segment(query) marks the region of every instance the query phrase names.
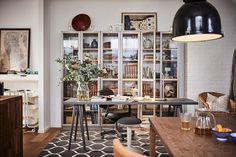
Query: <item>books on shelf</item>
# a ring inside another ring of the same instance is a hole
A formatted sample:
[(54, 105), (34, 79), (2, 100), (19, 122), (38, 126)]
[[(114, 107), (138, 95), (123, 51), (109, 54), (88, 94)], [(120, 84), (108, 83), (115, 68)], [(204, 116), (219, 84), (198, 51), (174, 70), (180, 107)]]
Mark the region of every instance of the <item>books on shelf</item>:
[(153, 97), (153, 86), (152, 88), (151, 84), (143, 84), (143, 96), (148, 96)]
[(127, 79), (134, 79), (138, 78), (138, 64), (134, 63), (132, 64), (130, 64), (124, 65), (124, 78)]

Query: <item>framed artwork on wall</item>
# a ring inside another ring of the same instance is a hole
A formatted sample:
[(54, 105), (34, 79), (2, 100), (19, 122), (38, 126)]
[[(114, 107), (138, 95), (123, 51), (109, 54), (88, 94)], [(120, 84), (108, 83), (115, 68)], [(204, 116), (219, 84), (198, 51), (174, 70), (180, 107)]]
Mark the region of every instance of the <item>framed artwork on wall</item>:
[(123, 12), (121, 15), (121, 22), (123, 25), (123, 30), (133, 30), (138, 31), (142, 30), (142, 31), (146, 30), (150, 30), (157, 31), (157, 13), (153, 12)]
[(5, 29), (7, 28), (2, 29), (1, 27), (0, 32), (0, 72), (2, 73), (6, 73), (9, 71), (17, 71), (17, 72), (26, 70), (29, 66), (30, 50), (30, 29), (26, 28), (22, 28), (16, 29), (11, 28)]

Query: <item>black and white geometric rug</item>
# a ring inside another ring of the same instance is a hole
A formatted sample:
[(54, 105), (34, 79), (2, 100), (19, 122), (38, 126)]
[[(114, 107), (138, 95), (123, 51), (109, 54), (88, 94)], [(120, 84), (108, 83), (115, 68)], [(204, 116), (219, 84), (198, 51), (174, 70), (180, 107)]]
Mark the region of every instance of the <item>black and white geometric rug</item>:
[[(38, 157), (113, 157), (113, 146), (112, 142), (115, 137), (116, 139), (116, 136), (110, 135), (106, 135), (104, 139), (101, 139), (100, 132), (98, 131), (89, 131), (90, 139), (90, 141), (86, 140), (86, 146), (87, 150), (86, 153), (83, 149), (83, 146), (82, 141), (80, 138), (80, 133), (78, 133), (76, 141), (72, 140), (71, 147), (71, 151), (68, 151), (68, 142), (70, 131), (63, 131), (52, 140), (43, 150), (39, 155)], [(139, 132), (134, 135), (132, 142), (132, 146), (141, 150), (142, 150), (145, 155), (149, 155), (149, 136), (148, 132)], [(157, 157), (169, 157), (169, 156), (164, 147), (161, 143), (160, 140), (157, 140), (156, 149), (157, 153)], [(126, 145), (126, 143), (124, 140), (123, 144)]]

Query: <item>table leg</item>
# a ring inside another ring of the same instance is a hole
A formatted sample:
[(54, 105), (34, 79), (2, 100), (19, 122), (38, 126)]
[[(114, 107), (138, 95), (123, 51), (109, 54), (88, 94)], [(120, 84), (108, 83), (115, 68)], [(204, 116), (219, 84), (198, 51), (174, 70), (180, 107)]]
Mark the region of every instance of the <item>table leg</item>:
[(87, 120), (87, 114), (85, 108), (85, 106), (83, 106), (83, 110), (85, 117), (84, 115), (85, 119), (85, 125), (87, 134), (87, 138), (89, 141), (89, 134)]
[(79, 115), (80, 121), (81, 133), (83, 144), (84, 149), (86, 152), (86, 148), (85, 139), (84, 132), (83, 119), (84, 115), (83, 114), (83, 106), (79, 105)]
[(76, 120), (75, 129), (74, 140), (76, 140), (78, 127), (78, 121), (79, 113), (79, 109), (77, 105), (76, 107)]
[(174, 117), (177, 117), (177, 111), (178, 113), (177, 109), (178, 111), (178, 106), (174, 106)]
[(150, 125), (150, 157), (156, 157), (157, 156), (156, 151), (156, 135), (155, 130), (154, 130), (152, 125)]
[(179, 117), (179, 114), (182, 113), (182, 105), (177, 105), (175, 106), (174, 107), (174, 116)]
[(131, 105), (128, 105), (128, 113), (130, 117), (131, 115)]
[(77, 107), (73, 106), (72, 119), (72, 123), (71, 127), (70, 136), (68, 148), (69, 152), (71, 147), (71, 143), (73, 132), (74, 124), (75, 116), (75, 112), (76, 108)]

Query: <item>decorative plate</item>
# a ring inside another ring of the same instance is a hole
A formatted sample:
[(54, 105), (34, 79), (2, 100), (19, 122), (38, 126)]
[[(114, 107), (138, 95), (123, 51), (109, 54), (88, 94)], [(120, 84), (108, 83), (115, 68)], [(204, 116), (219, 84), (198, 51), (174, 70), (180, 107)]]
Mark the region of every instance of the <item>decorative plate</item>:
[(73, 29), (75, 29), (77, 31), (84, 31), (88, 29), (90, 27), (91, 21), (89, 16), (85, 14), (80, 14), (76, 16), (75, 16), (72, 21), (72, 25)]

